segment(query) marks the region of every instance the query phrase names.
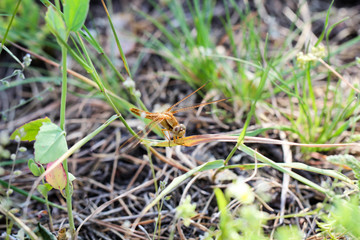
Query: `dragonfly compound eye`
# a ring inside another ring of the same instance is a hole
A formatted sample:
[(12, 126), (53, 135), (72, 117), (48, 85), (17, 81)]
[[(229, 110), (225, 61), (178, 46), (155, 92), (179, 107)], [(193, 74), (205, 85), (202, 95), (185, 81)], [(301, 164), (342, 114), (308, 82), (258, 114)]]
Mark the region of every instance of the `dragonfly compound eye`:
[(181, 137), (185, 135), (186, 129), (185, 125), (181, 124), (178, 124), (180, 125), (174, 127), (173, 132), (177, 137)]

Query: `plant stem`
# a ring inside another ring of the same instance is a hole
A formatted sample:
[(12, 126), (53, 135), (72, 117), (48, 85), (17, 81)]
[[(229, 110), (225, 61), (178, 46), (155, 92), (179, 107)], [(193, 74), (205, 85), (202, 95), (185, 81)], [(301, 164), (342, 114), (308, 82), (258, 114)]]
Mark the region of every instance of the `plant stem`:
[[(7, 188), (8, 186), (16, 192), (24, 196), (29, 196), (28, 192), (14, 186), (7, 184), (9, 183), (5, 181), (0, 179), (0, 185), (3, 186)], [(31, 199), (38, 201), (38, 202), (46, 204), (46, 201), (44, 199), (37, 196), (31, 195)], [(59, 205), (52, 202), (49, 202), (49, 205), (53, 207), (55, 207), (62, 210), (66, 210), (65, 208)]]
[(10, 30), (14, 19), (19, 8), (20, 4), (22, 0), (18, 0), (17, 4), (11, 17), (10, 21), (8, 25), (5, 33), (3, 37), (2, 41), (0, 45), (0, 55), (1, 53), (6, 40), (8, 34)]
[[(65, 130), (65, 114), (66, 106), (67, 84), (67, 65), (66, 67), (67, 59), (67, 50), (65, 46), (61, 46), (62, 52), (62, 92), (61, 99), (60, 120), (60, 127), (64, 132)], [(67, 181), (65, 189), (65, 195), (66, 199), (68, 216), (71, 235), (73, 240), (73, 237), (75, 233), (75, 227), (74, 220), (72, 212), (72, 195), (71, 184), (69, 179), (68, 168), (67, 160), (66, 158), (63, 162), (63, 166), (66, 174)]]
[(63, 162), (63, 166), (66, 174), (67, 179), (67, 183), (65, 189), (65, 193), (67, 206), (69, 222), (72, 239), (74, 239), (75, 230), (75, 226), (74, 221), (72, 210), (72, 195), (71, 184), (69, 178), (68, 169), (67, 160), (66, 158)]
[[(51, 232), (55, 232), (54, 228), (53, 223), (51, 212), (50, 206), (49, 204), (48, 195), (46, 195), (44, 196), (47, 210), (47, 214), (49, 218), (49, 223), (48, 221), (49, 228)], [(43, 186), (45, 184), (45, 180), (43, 179), (42, 178), (42, 182)], [(45, 170), (42, 165), (42, 171), (44, 172)]]
[(62, 87), (61, 98), (60, 117), (60, 127), (64, 132), (65, 130), (65, 115), (66, 105), (67, 87), (67, 69), (66, 65), (67, 59), (67, 50), (65, 47), (61, 47), (62, 51)]

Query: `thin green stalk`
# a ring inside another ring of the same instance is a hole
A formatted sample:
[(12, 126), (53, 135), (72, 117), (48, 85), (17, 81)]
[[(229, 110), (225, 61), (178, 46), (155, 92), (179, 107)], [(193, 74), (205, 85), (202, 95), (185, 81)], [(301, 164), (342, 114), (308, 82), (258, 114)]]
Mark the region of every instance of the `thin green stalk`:
[[(7, 184), (9, 183), (5, 181), (0, 179), (0, 185), (4, 186), (6, 189), (9, 185), (9, 188), (22, 195), (27, 197), (29, 196), (28, 192), (14, 186)], [(40, 203), (46, 204), (45, 203), (47, 202), (44, 199), (34, 195), (33, 196), (32, 194), (31, 199), (38, 201)], [(52, 202), (49, 202), (49, 205), (53, 207), (55, 207), (62, 210), (66, 210), (65, 208), (59, 205)]]
[(129, 69), (128, 63), (127, 63), (125, 55), (122, 48), (118, 37), (116, 33), (115, 28), (113, 24), (109, 13), (105, 4), (103, 0), (100, 2), (102, 2), (104, 9), (106, 12), (110, 26), (112, 30), (117, 46), (120, 53), (120, 55), (124, 64), (124, 66), (130, 78), (132, 78), (131, 73)]
[[(125, 80), (123, 76), (121, 74), (116, 68), (113, 63), (105, 53), (101, 53), (103, 57), (104, 57), (107, 62), (109, 66), (121, 80), (122, 81), (124, 82)], [(146, 106), (145, 105), (140, 99), (135, 97), (134, 94), (130, 94), (130, 95), (133, 99), (136, 102), (140, 105), (141, 109), (147, 110)], [(130, 69), (129, 71), (131, 72)]]
[[(10, 201), (9, 195), (11, 194), (10, 189), (11, 182), (13, 179), (15, 175), (14, 174), (15, 163), (16, 157), (18, 153), (20, 145), (20, 141), (18, 141), (16, 150), (15, 154), (15, 158), (11, 160), (13, 161), (10, 174), (9, 182), (6, 193), (6, 199)], [(8, 231), (10, 228), (10, 232), (6, 235), (6, 239), (8, 239), (8, 236), (10, 236), (12, 226), (13, 222), (11, 220), (9, 224), (9, 219), (8, 215), (6, 215), (5, 220), (6, 226)]]
[(13, 227), (14, 221), (11, 220), (9, 225), (8, 223), (8, 214), (6, 214), (6, 227), (7, 225), (6, 230), (6, 235), (5, 240), (9, 240), (11, 235), (11, 232)]
[(55, 0), (56, 9), (60, 11), (61, 7), (60, 2), (59, 0)]
[(61, 48), (62, 52), (62, 89), (61, 98), (60, 117), (60, 128), (65, 131), (65, 117), (66, 105), (67, 87), (67, 69), (66, 65), (67, 59), (67, 50), (66, 48), (62, 46)]
[(11, 27), (13, 21), (15, 17), (19, 7), (22, 0), (18, 0), (18, 2), (15, 8), (9, 23), (3, 38), (2, 41), (1, 45), (0, 46), (0, 55), (1, 53), (6, 40), (8, 34)]
[[(47, 214), (49, 218), (49, 220), (48, 224), (51, 232), (52, 232), (56, 231), (54, 229), (52, 216), (49, 203), (48, 196), (49, 195), (45, 195), (44, 197), (45, 199), (45, 203), (47, 210)], [(42, 184), (45, 184), (45, 180), (43, 178), (42, 180)], [(41, 167), (44, 169), (43, 166)], [(44, 171), (46, 170), (42, 170)]]
[(224, 164), (226, 166), (232, 157), (235, 153), (236, 151), (243, 142), (246, 132), (247, 127), (249, 126), (250, 122), (251, 119), (254, 114), (257, 100), (256, 100), (251, 104), (251, 108), (250, 111), (247, 116), (243, 129), (238, 138), (238, 140), (236, 144), (230, 153), (227, 157)]
[[(136, 132), (132, 130), (120, 113), (105, 90), (95, 69), (93, 65), (89, 65), (80, 58), (71, 48), (63, 39), (57, 36), (59, 41), (65, 46), (73, 58), (90, 74), (92, 78), (97, 84), (100, 90), (104, 95), (106, 99), (114, 109), (118, 116), (120, 120), (128, 130), (133, 136), (137, 136)], [(86, 49), (81, 38), (79, 37), (79, 42), (84, 52), (87, 53)], [(91, 60), (88, 55), (89, 54), (86, 54), (88, 57), (87, 59), (90, 60), (90, 64)]]
[(328, 111), (328, 107), (327, 104), (329, 100), (329, 93), (330, 89), (331, 77), (330, 72), (328, 72), (327, 81), (324, 98), (324, 101), (322, 110), (320, 114), (320, 124), (322, 124), (322, 131), (319, 136), (318, 139), (321, 139), (325, 132), (328, 127), (330, 121), (327, 121), (327, 120), (331, 114), (331, 111)]
[(83, 51), (87, 60), (87, 63), (85, 63), (90, 69), (89, 73), (95, 81), (99, 87), (101, 92), (103, 93), (106, 99), (110, 104), (118, 116), (121, 121), (133, 136), (137, 136), (136, 132), (132, 130), (130, 126), (127, 123), (125, 119), (124, 119), (119, 111), (111, 99), (104, 87), (101, 79), (97, 73), (95, 68), (87, 51), (80, 35), (76, 35), (78, 36), (78, 40)]
[(255, 158), (264, 163), (268, 164), (272, 167), (284, 173), (288, 174), (293, 178), (309, 186), (314, 189), (327, 195), (330, 196), (333, 194), (326, 189), (318, 185), (303, 177), (288, 169), (283, 167), (269, 159), (252, 149), (243, 144), (240, 144), (239, 149), (240, 151), (244, 152), (250, 156), (254, 157)]
[[(165, 198), (162, 199), (160, 204), (158, 204), (159, 214), (158, 213), (157, 224), (155, 224), (159, 226), (158, 229), (158, 239), (161, 239), (161, 210), (165, 201)], [(153, 235), (153, 240), (155, 240), (155, 238), (156, 234)], [(154, 232), (155, 234), (156, 232), (156, 228)]]
[(75, 226), (72, 209), (72, 191), (71, 184), (69, 180), (70, 179), (69, 177), (67, 160), (66, 158), (63, 162), (63, 166), (66, 174), (67, 182), (67, 183), (65, 187), (65, 192), (67, 207), (69, 223), (72, 239), (74, 239), (75, 230)]
[[(312, 132), (313, 127), (315, 127), (317, 126), (314, 126), (314, 122), (316, 125), (317, 121), (317, 110), (316, 101), (312, 85), (310, 70), (311, 69), (307, 69), (306, 74), (306, 80), (307, 80), (309, 96), (311, 100), (313, 112), (314, 117), (314, 121), (310, 123), (309, 127), (309, 131)], [(311, 134), (309, 139), (311, 143), (313, 140), (313, 138), (312, 137), (316, 135), (312, 134)]]
[(262, 75), (261, 80), (257, 89), (255, 99), (251, 105), (251, 107), (250, 111), (247, 116), (243, 129), (238, 138), (237, 144), (235, 146), (229, 154), (226, 159), (224, 164), (225, 166), (228, 165), (229, 160), (230, 160), (236, 151), (243, 142), (246, 132), (247, 127), (249, 126), (250, 122), (251, 119), (254, 114), (256, 106), (257, 100), (260, 99), (262, 92), (266, 82), (267, 77), (269, 73), (271, 67), (270, 63), (269, 63), (264, 71)]
[[(311, 135), (310, 128), (311, 122), (311, 118), (310, 120), (311, 113), (308, 106), (307, 101), (307, 96), (305, 87), (302, 88), (302, 95), (300, 92), (300, 87), (298, 86), (305, 86), (305, 82), (304, 81), (302, 82), (297, 81), (297, 77), (296, 79), (296, 82), (294, 86), (295, 92), (295, 96), (301, 96), (303, 97), (298, 97), (299, 101), (299, 105), (301, 109), (300, 109), (302, 112), (299, 117), (296, 124), (297, 128), (302, 130), (302, 128), (306, 128), (303, 130), (307, 130), (307, 137), (302, 137), (307, 143), (310, 141)], [(303, 121), (304, 117), (307, 124), (306, 126)], [(305, 127), (301, 126), (302, 127), (299, 127), (299, 122), (300, 124), (301, 125), (305, 125)]]
[[(151, 170), (151, 172), (153, 176), (154, 181), (155, 195), (156, 197), (159, 193), (159, 188), (156, 179), (156, 175), (153, 162), (152, 161), (151, 152), (148, 146), (147, 147), (148, 157)], [(160, 213), (158, 214), (157, 223), (161, 220), (161, 207), (159, 201), (157, 204), (158, 212)], [(158, 225), (158, 224), (155, 224), (155, 226), (154, 233), (156, 233)], [(153, 239), (155, 239), (156, 234), (153, 235)], [(160, 235), (160, 230), (159, 233)]]
[[(67, 85), (67, 65), (66, 67), (67, 59), (67, 51), (66, 47), (62, 45), (61, 47), (62, 51), (62, 92), (61, 99), (60, 120), (60, 128), (65, 131), (65, 114), (66, 107)], [(63, 166), (66, 174), (67, 182), (66, 186), (65, 187), (65, 193), (69, 223), (72, 240), (75, 233), (75, 225), (72, 210), (72, 193), (71, 184), (69, 180), (68, 165), (67, 160), (66, 158), (63, 162)]]
[[(318, 168), (307, 165), (303, 163), (298, 162), (286, 163), (279, 163), (277, 162), (276, 164), (284, 168), (288, 168), (302, 170), (311, 172), (319, 174), (326, 176), (329, 176), (335, 179), (338, 179), (345, 182), (355, 188), (356, 187), (355, 182), (340, 172), (334, 171), (336, 170), (324, 169)], [(239, 168), (243, 170), (247, 170), (269, 166), (271, 166), (267, 163), (260, 163), (252, 164), (254, 163), (251, 163), (247, 164), (241, 164), (229, 165), (223, 168), (228, 169), (230, 169)]]
[(118, 115), (121, 116), (121, 114), (111, 99), (106, 92), (103, 84), (101, 79), (97, 73), (97, 72), (87, 51), (83, 41), (79, 33), (77, 33), (77, 37), (86, 59), (89, 67), (91, 68), (91, 71), (89, 72), (98, 85), (100, 89), (100, 90), (105, 96), (107, 100)]

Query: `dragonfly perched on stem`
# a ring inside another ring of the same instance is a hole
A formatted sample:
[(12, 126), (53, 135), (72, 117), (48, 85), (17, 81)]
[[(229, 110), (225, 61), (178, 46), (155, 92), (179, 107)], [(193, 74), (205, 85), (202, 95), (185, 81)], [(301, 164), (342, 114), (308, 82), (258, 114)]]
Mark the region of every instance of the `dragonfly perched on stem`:
[[(193, 106), (181, 108), (176, 110), (172, 109), (190, 97), (204, 87), (208, 83), (206, 83), (193, 92), (188, 95), (170, 107), (166, 111), (156, 113), (150, 112), (135, 108), (130, 108), (131, 112), (140, 117), (152, 120), (146, 127), (144, 131), (140, 131), (140, 133), (143, 132), (143, 133), (139, 140), (148, 134), (156, 124), (159, 124), (164, 128), (160, 129), (169, 142), (170, 147), (170, 140), (166, 134), (166, 132), (170, 133), (172, 136), (175, 144), (181, 144), (180, 139), (184, 138), (186, 131), (186, 127), (184, 124), (180, 124), (174, 115), (174, 114), (196, 108), (215, 103), (221, 102), (227, 100), (226, 98), (209, 102), (201, 103)], [(130, 141), (136, 136), (134, 136), (123, 144), (122, 146), (126, 144)]]

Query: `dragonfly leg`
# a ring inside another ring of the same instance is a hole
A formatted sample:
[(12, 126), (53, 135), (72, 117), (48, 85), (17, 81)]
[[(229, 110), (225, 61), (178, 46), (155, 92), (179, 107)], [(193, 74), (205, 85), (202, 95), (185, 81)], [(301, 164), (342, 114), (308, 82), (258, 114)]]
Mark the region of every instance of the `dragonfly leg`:
[(171, 132), (169, 130), (165, 129), (161, 129), (161, 130), (165, 137), (169, 142), (169, 148), (170, 146), (170, 141), (171, 141), (169, 137), (164, 133), (167, 132)]

